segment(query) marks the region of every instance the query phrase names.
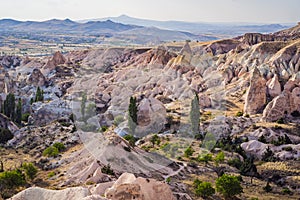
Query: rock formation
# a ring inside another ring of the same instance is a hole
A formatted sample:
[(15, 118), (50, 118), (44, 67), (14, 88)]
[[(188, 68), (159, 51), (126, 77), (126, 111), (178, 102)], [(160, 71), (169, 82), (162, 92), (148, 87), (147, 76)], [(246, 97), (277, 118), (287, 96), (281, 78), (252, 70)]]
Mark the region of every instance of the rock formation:
[(132, 174), (127, 173), (123, 173), (119, 178), (112, 187), (108, 189), (105, 193), (105, 197), (112, 200), (132, 199), (143, 200), (151, 200), (155, 199), (160, 200), (175, 200), (175, 199), (168, 185), (165, 183), (160, 182), (153, 179), (137, 178)]
[(32, 72), (30, 76), (29, 76), (27, 80), (27, 84), (42, 87), (40, 86), (44, 86), (46, 79), (42, 73), (39, 69), (35, 68)]
[(281, 91), (281, 86), (279, 82), (277, 74), (275, 74), (274, 77), (267, 82), (267, 86), (268, 94), (273, 98), (279, 95), (280, 95)]
[(247, 92), (246, 97), (244, 109), (244, 112), (250, 114), (255, 114), (262, 110), (266, 102), (266, 83), (265, 79), (261, 76), (260, 71), (256, 68), (253, 69), (250, 79), (250, 86)]

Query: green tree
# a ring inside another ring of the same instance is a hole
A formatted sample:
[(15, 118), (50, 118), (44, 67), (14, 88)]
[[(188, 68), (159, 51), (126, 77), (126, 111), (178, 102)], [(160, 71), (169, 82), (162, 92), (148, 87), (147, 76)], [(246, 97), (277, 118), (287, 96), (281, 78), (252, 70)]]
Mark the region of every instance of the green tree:
[(209, 161), (212, 161), (212, 154), (206, 153), (208, 154), (200, 155), (198, 156), (197, 160), (200, 162), (205, 162), (207, 165)]
[(268, 146), (266, 150), (262, 156), (262, 161), (271, 162), (275, 162), (276, 160), (276, 159), (272, 150), (271, 150), (269, 146)]
[(216, 190), (222, 194), (225, 198), (226, 199), (233, 199), (231, 198), (239, 194), (243, 192), (243, 189), (238, 178), (238, 177), (225, 174), (224, 173), (221, 177), (217, 178), (216, 183)]
[(138, 123), (137, 122), (137, 114), (138, 110), (137, 106), (136, 97), (130, 97), (130, 101), (128, 111), (129, 115), (128, 113), (128, 127), (129, 125), (130, 134), (134, 135), (135, 131), (135, 129)]
[(9, 118), (14, 121), (15, 119), (15, 95), (11, 93), (10, 92), (7, 96), (5, 101), (4, 102), (4, 114)]
[(213, 195), (214, 193), (215, 195), (215, 189), (212, 187), (211, 183), (207, 182), (203, 182), (199, 184), (196, 189), (195, 192), (197, 196), (201, 196), (202, 198), (206, 198)]
[(51, 157), (55, 157), (59, 154), (59, 150), (55, 147), (53, 146), (51, 146), (47, 148), (43, 151), (42, 155), (45, 156)]
[(16, 170), (9, 171), (5, 171), (1, 173), (0, 174), (0, 188), (1, 190), (6, 188), (7, 189), (12, 189), (12, 188), (24, 185), (26, 183), (25, 178), (25, 177), (20, 170), (16, 169)]
[(191, 125), (192, 133), (195, 135), (199, 133), (200, 114), (199, 99), (198, 95), (197, 94), (196, 92), (194, 98), (191, 102), (191, 106), (190, 115)]
[(35, 178), (38, 171), (36, 167), (31, 163), (23, 163), (21, 167), (24, 171), (27, 177), (32, 180)]
[(83, 92), (81, 98), (81, 112), (82, 120), (85, 121), (85, 115), (86, 107), (87, 97), (86, 92)]
[(42, 91), (40, 87), (37, 87), (36, 95), (35, 100), (35, 102), (42, 101), (44, 100), (44, 94), (43, 89)]
[(0, 144), (4, 144), (8, 141), (12, 139), (14, 136), (9, 129), (5, 129), (0, 127)]
[(20, 98), (19, 98), (16, 110), (15, 121), (16, 123), (20, 125), (22, 120), (22, 102)]

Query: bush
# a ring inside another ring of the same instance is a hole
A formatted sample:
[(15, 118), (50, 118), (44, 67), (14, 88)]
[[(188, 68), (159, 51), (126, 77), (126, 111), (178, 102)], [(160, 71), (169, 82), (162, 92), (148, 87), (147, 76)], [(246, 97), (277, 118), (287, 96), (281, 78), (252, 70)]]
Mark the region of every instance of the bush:
[(239, 117), (243, 116), (244, 113), (242, 111), (238, 111), (236, 114), (237, 117)]
[(115, 117), (114, 120), (114, 125), (117, 126), (126, 120), (124, 118), (122, 115), (119, 115)]
[(236, 176), (226, 175), (228, 174), (223, 174), (221, 177), (217, 178), (216, 183), (216, 187), (217, 191), (221, 193), (225, 198), (231, 198), (238, 194), (242, 193), (243, 192), (243, 188), (241, 187), (240, 182)]
[(218, 153), (214, 159), (217, 165), (221, 162), (224, 162), (225, 158), (225, 156), (224, 151), (223, 153), (222, 151)]
[(184, 156), (188, 158), (193, 155), (194, 151), (190, 145), (187, 149), (186, 147), (186, 150), (184, 152)]
[(238, 169), (240, 169), (242, 165), (242, 161), (240, 159), (236, 158), (228, 160), (227, 164), (228, 162), (228, 166), (229, 165)]
[(284, 120), (285, 119), (281, 118), (277, 120), (276, 123), (280, 124), (284, 124)]
[(11, 171), (7, 171), (0, 173), (0, 186), (3, 188), (12, 189), (12, 188), (24, 185), (26, 183), (25, 178), (21, 171), (19, 170), (13, 170)]
[(296, 110), (297, 111), (294, 111), (290, 114), (294, 117), (300, 117), (300, 112)]
[(53, 172), (49, 172), (48, 174), (48, 178), (50, 178), (56, 175), (56, 173), (52, 171)]
[(66, 148), (63, 143), (59, 142), (57, 142), (53, 144), (53, 147), (56, 147), (58, 150), (60, 152), (66, 149)]
[(215, 190), (212, 186), (211, 183), (207, 182), (203, 182), (201, 183), (200, 183), (195, 191), (195, 192), (197, 196), (202, 196), (200, 197), (206, 198), (213, 195), (214, 193), (215, 195)]
[(206, 154), (204, 155), (199, 155), (197, 159), (199, 162), (205, 162), (206, 164), (210, 161), (212, 161), (212, 154)]
[(268, 146), (265, 152), (263, 153), (261, 161), (262, 159), (262, 161), (271, 162), (275, 162), (277, 160), (274, 155), (273, 151), (271, 150), (269, 146)]
[(26, 113), (22, 114), (21, 120), (25, 122), (28, 122), (28, 119), (30, 115), (30, 113)]
[(287, 151), (291, 151), (289, 152), (293, 151), (293, 148), (290, 146), (286, 146), (288, 147), (284, 147), (283, 150)]
[(286, 195), (292, 195), (293, 194), (291, 190), (288, 188), (283, 188), (282, 191), (283, 194)]
[(115, 175), (114, 171), (111, 169), (110, 164), (107, 165), (102, 167), (101, 170), (102, 173), (110, 175)]
[(154, 134), (151, 138), (150, 140), (151, 144), (152, 142), (153, 148), (155, 144), (159, 145), (161, 142), (161, 141), (158, 135), (156, 134)]
[(199, 187), (197, 186), (203, 182), (197, 178), (197, 180), (196, 178), (193, 182), (193, 187), (196, 189)]
[(23, 163), (21, 167), (25, 172), (26, 175), (29, 179), (33, 180), (35, 178), (38, 171), (36, 167), (31, 163)]
[(42, 155), (45, 156), (51, 157), (55, 157), (59, 154), (59, 150), (55, 147), (53, 146), (51, 146), (47, 148), (43, 151)]
[(126, 134), (123, 138), (129, 142), (130, 146), (134, 147), (135, 145), (136, 139), (133, 135), (129, 134), (127, 136)]
[(4, 144), (8, 141), (12, 139), (13, 139), (14, 135), (10, 132), (10, 130), (3, 128), (0, 127), (0, 144)]

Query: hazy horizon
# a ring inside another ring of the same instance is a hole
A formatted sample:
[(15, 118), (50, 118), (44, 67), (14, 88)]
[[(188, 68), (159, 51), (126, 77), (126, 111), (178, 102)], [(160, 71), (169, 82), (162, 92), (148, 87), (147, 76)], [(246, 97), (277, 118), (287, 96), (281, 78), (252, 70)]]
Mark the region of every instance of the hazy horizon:
[(184, 2), (179, 0), (167, 1), (152, 0), (151, 2), (139, 0), (129, 0), (125, 1), (119, 0), (110, 1), (100, 0), (21, 0), (14, 0), (8, 1), (4, 0), (0, 0), (1, 8), (0, 19), (12, 19), (24, 21), (43, 21), (51, 19), (64, 19), (68, 18), (75, 21), (79, 20), (112, 17), (116, 17), (124, 14), (136, 18), (165, 21), (175, 20), (178, 21), (201, 22), (224, 23), (295, 23), (299, 21), (300, 16), (298, 9), (300, 5), (300, 1), (296, 0), (253, 0), (249, 1), (243, 0), (216, 0), (212, 1), (196, 0), (188, 0)]

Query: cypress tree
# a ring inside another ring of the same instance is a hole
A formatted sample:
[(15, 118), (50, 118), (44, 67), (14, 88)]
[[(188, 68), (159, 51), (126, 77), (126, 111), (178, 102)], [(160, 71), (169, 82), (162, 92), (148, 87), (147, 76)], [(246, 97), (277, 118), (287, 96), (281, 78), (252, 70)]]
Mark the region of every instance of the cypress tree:
[(85, 121), (85, 114), (86, 106), (87, 96), (85, 91), (83, 94), (82, 92), (81, 101), (81, 113), (83, 121)]
[(4, 114), (9, 118), (14, 121), (15, 119), (15, 98), (14, 94), (10, 93), (7, 96), (5, 101), (4, 102)]
[(199, 132), (200, 115), (199, 98), (196, 92), (194, 98), (191, 102), (191, 106), (190, 115), (191, 125), (192, 133), (194, 134), (198, 134)]
[(137, 123), (137, 110), (138, 112), (136, 101), (136, 97), (130, 97), (130, 101), (128, 111), (128, 116), (129, 114), (128, 120), (128, 124), (130, 131), (132, 135), (134, 134)]
[(42, 101), (44, 100), (43, 93), (44, 93), (43, 90), (40, 89), (40, 87), (37, 87), (36, 95), (35, 100), (35, 102)]
[(19, 124), (21, 124), (22, 116), (22, 103), (21, 98), (19, 98), (16, 110), (15, 122)]

